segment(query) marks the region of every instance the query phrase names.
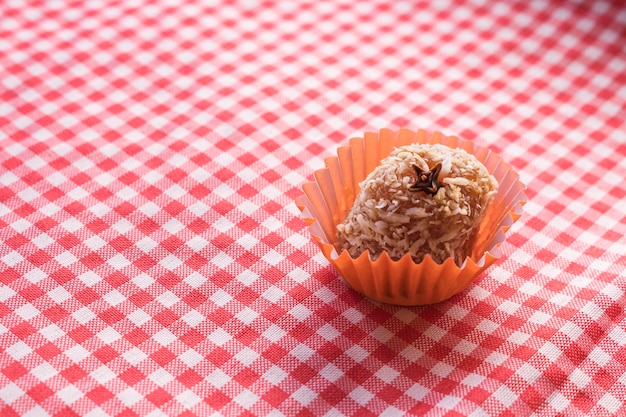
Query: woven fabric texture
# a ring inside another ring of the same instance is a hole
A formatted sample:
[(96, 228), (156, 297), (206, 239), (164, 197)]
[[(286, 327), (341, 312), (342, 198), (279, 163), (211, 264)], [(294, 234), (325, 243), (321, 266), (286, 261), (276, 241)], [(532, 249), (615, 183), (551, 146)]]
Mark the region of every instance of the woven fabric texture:
[[(0, 5), (0, 416), (385, 416), (408, 415), (464, 416), (579, 415), (626, 415), (626, 7), (619, 1), (322, 1), (41, 1), (9, 0)], [(294, 201), (302, 186), (335, 150), (363, 132), (403, 128), (439, 130), (490, 148), (511, 164), (527, 187), (528, 202), (502, 247), (503, 257), (461, 293), (442, 303), (421, 307), (398, 307), (371, 302), (348, 287), (314, 245)]]

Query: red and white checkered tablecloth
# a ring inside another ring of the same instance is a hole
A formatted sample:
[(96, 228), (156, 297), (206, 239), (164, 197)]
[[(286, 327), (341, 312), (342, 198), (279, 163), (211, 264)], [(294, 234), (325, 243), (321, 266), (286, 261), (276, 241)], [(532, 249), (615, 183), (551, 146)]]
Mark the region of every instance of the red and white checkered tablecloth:
[[(626, 6), (620, 0), (440, 1), (214, 1), (192, 0), (65, 1), (7, 0), (0, 5), (0, 416), (385, 416), (408, 415), (463, 416), (626, 415)], [(521, 174), (529, 199), (522, 217), (509, 232), (502, 258), (463, 292), (437, 305), (407, 308), (378, 304), (361, 297), (344, 283), (315, 246), (293, 200), (314, 171), (348, 139), (368, 131), (403, 128), (438, 130), (470, 139), (497, 152)]]

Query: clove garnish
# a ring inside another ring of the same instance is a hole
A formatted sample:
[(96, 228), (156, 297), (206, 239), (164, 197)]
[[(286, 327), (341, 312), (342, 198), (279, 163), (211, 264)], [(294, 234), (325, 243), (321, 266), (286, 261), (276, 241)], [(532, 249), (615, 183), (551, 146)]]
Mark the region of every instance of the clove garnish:
[(413, 191), (423, 191), (431, 195), (435, 195), (439, 189), (442, 185), (439, 181), (438, 177), (440, 172), (443, 164), (439, 163), (430, 170), (423, 171), (416, 165), (412, 165), (417, 177), (416, 182), (408, 188)]

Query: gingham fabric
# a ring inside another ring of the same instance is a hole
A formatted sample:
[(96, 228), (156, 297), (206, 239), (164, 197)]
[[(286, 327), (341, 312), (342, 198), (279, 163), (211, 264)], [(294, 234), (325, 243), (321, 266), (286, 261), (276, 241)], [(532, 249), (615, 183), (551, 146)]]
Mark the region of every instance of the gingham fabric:
[[(8, 0), (0, 6), (0, 416), (386, 416), (409, 415), (462, 416), (605, 416), (626, 414), (626, 8), (621, 1), (319, 1), (222, 2), (193, 0), (63, 1)], [(347, 286), (317, 250), (294, 202), (305, 180), (352, 137), (382, 128), (442, 130), (491, 148), (513, 165), (528, 188), (524, 215), (508, 233), (501, 259), (461, 293), (444, 302), (426, 307), (396, 307), (368, 301)]]

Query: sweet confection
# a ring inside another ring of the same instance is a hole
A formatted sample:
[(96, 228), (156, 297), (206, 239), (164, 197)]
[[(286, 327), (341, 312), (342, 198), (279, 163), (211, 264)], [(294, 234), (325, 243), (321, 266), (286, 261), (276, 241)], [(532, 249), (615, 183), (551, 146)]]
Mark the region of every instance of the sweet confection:
[(360, 183), (361, 189), (351, 209), (342, 223), (337, 226), (337, 238), (336, 247), (340, 250), (347, 250), (354, 259), (367, 250), (372, 260), (376, 260), (385, 250), (393, 260), (397, 260), (407, 253), (419, 264), (428, 254), (437, 263), (441, 263), (451, 256), (459, 267), (471, 253), (475, 237), (486, 210), (497, 190), (498, 183), (481, 162), (465, 150), (440, 144), (412, 144), (396, 148)]

